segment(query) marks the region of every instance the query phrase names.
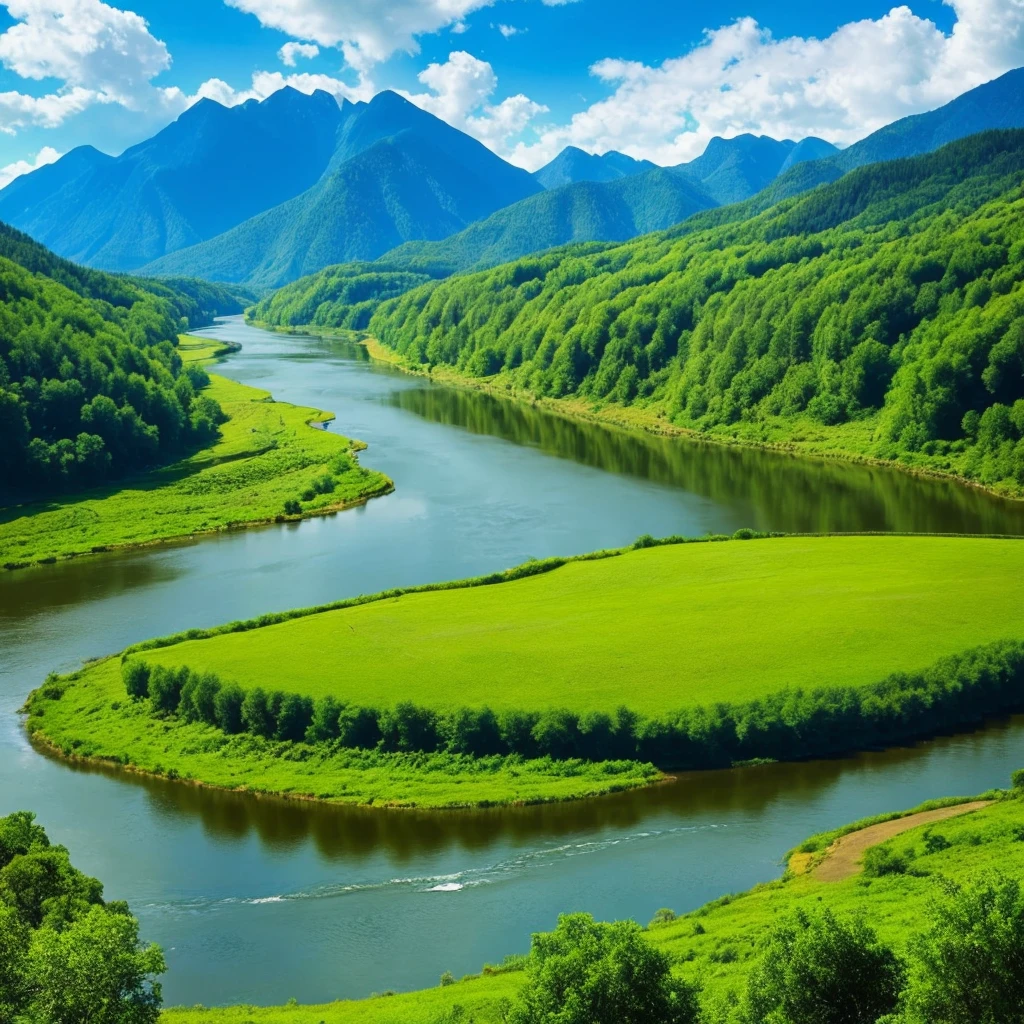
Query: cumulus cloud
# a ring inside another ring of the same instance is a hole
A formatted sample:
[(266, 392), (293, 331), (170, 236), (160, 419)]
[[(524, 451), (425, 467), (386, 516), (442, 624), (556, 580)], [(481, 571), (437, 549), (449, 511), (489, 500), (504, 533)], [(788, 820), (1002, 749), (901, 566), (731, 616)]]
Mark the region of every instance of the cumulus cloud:
[(695, 158), (714, 135), (732, 136), (746, 132), (793, 138), (817, 135), (845, 145), (896, 119), (941, 105), (968, 89), (1024, 63), (1024, 0), (944, 0), (954, 11), (957, 19), (950, 35), (902, 5), (882, 17), (847, 23), (826, 38), (776, 37), (750, 17), (707, 33), (701, 43), (688, 53), (655, 66), (615, 59), (600, 60), (590, 71), (613, 90), (609, 97), (574, 115), (569, 123), (541, 130), (537, 142), (517, 146), (512, 159), (526, 167), (538, 168), (570, 144), (595, 152), (617, 149), (667, 165)]
[(313, 41), (321, 46), (341, 48), (348, 64), (359, 71), (365, 72), (397, 51), (418, 52), (417, 36), (461, 23), (468, 14), (490, 5), (494, 0), (224, 0), (231, 6), (256, 16), (264, 26), (280, 30), (296, 38)]
[(278, 56), (282, 63), (290, 67), (295, 67), (297, 63), (297, 58), (310, 59), (316, 58), (320, 52), (319, 46), (312, 44), (291, 41), (284, 44), (279, 51)]
[(5, 187), (16, 178), (58, 160), (62, 154), (51, 147), (43, 147), (38, 153), (33, 161), (20, 160), (0, 168), (0, 189)]
[(510, 139), (521, 134), (534, 118), (549, 109), (521, 94), (509, 97), (496, 104), (489, 102), (498, 85), (498, 78), (490, 64), (465, 51), (454, 51), (445, 64), (432, 63), (417, 77), (431, 92), (418, 94), (402, 93), (412, 102), (478, 139), (498, 152), (502, 152)]
[(53, 78), (63, 82), (58, 91), (38, 97), (14, 91), (0, 93), (0, 130), (11, 133), (29, 124), (55, 128), (68, 118), (97, 103), (116, 103), (133, 110), (158, 108), (172, 113), (183, 108), (181, 90), (153, 88), (151, 80), (170, 66), (171, 58), (165, 44), (150, 33), (146, 21), (134, 12), (119, 9), (97, 0), (6, 0), (7, 13), (17, 22), (0, 35), (0, 63), (21, 78), (38, 81)]
[(524, 30), (517, 27), (505, 24), (499, 23), (497, 27), (502, 36), (507, 39), (518, 34), (521, 34)]

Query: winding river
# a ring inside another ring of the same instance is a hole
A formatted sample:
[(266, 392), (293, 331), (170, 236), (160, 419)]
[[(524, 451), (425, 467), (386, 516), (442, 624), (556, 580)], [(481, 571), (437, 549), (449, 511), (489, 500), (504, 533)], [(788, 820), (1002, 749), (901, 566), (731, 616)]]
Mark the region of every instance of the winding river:
[(31, 749), (16, 710), (45, 674), (153, 635), (396, 586), (483, 573), (536, 557), (625, 544), (642, 534), (731, 532), (742, 526), (783, 530), (893, 530), (1024, 533), (1024, 508), (961, 487), (877, 469), (657, 439), (575, 422), (481, 394), (437, 386), (369, 362), (360, 348), (339, 342), (272, 335), (231, 318), (202, 334), (244, 344), (218, 371), (272, 391), (278, 399), (336, 411), (337, 430), (370, 444), (361, 459), (396, 480), (396, 493), (340, 515), (119, 555), (102, 556), (0, 575), (0, 813), (30, 807), (83, 869), (106, 880), (108, 897), (128, 899), (147, 938), (164, 945), (169, 965), (164, 994), (168, 1003), (319, 1001), (436, 984), (442, 972), (465, 973), (527, 947), (531, 931), (551, 926), (558, 911), (583, 909), (603, 918), (648, 918), (662, 905), (681, 911), (776, 875), (785, 850), (813, 831), (950, 792), (972, 793), (1003, 782), (1024, 760), (1024, 718), (997, 722), (980, 732), (848, 759), (684, 776), (674, 784), (582, 804), (468, 813), (372, 812), (256, 799), (62, 764)]

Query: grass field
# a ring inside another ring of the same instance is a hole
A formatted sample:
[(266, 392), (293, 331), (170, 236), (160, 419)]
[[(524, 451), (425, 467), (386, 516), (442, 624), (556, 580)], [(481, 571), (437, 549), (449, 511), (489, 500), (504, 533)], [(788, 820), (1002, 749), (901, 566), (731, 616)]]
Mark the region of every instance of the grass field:
[[(0, 567), (12, 568), (90, 552), (134, 546), (270, 521), (283, 514), (284, 501), (297, 498), (341, 456), (351, 467), (337, 478), (336, 490), (301, 503), (304, 516), (346, 506), (390, 489), (392, 483), (385, 475), (361, 468), (351, 452), (359, 445), (343, 437), (307, 424), (333, 419), (322, 411), (274, 402), (270, 394), (213, 374), (205, 393), (219, 402), (229, 418), (215, 444), (173, 464), (137, 478), (76, 495), (0, 510)], [(179, 349), (186, 361), (206, 362), (227, 349), (215, 343), (184, 335)]]
[(946, 656), (996, 639), (1024, 639), (1024, 542), (1014, 540), (880, 536), (774, 538), (769, 540), (656, 547), (599, 560), (573, 562), (550, 572), (494, 586), (413, 594), (316, 614), (246, 632), (226, 634), (144, 652), (147, 662), (216, 672), (223, 680), (317, 697), (327, 694), (372, 708), (405, 701), (440, 710), (462, 707), (527, 710), (613, 711), (621, 704), (642, 715), (666, 714), (688, 706), (749, 700), (786, 688), (870, 684), (893, 672), (919, 670)]
[[(819, 882), (813, 874), (786, 874), (783, 878), (740, 894), (725, 897), (670, 922), (649, 927), (648, 938), (671, 955), (680, 974), (702, 983), (706, 1004), (728, 1005), (730, 994), (742, 991), (758, 943), (771, 925), (800, 908), (816, 910), (824, 903), (839, 916), (861, 915), (880, 937), (902, 951), (911, 937), (929, 927), (931, 902), (939, 895), (939, 879), (970, 882), (987, 872), (998, 871), (1010, 877), (1024, 877), (1024, 801), (1020, 797), (1004, 799), (962, 816), (913, 828), (887, 841), (884, 845), (905, 857), (909, 871), (870, 879), (859, 873), (841, 882)], [(450, 986), (388, 997), (313, 1006), (245, 1007), (170, 1009), (163, 1013), (164, 1024), (368, 1024), (441, 1024), (454, 1005), (462, 1005), (476, 1024), (500, 1024), (502, 1000), (514, 996), (523, 975), (512, 973), (473, 978)], [(833, 834), (810, 841), (806, 846), (819, 849), (832, 840)]]
[(603, 763), (468, 757), (445, 754), (392, 753), (277, 743), (246, 735), (228, 737), (213, 727), (153, 717), (145, 705), (126, 700), (118, 658), (93, 663), (61, 687), (63, 694), (57, 701), (47, 697), (45, 687), (31, 698), (28, 728), (66, 755), (108, 761), (141, 772), (189, 780), (221, 788), (345, 803), (433, 808), (556, 801), (580, 798), (648, 784), (661, 776), (652, 766), (628, 762)]

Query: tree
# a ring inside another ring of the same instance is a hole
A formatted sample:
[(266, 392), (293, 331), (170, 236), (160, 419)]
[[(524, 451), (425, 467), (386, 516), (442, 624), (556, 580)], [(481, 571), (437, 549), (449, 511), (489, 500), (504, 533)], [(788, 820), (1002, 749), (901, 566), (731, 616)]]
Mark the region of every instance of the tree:
[(137, 920), (116, 908), (95, 906), (64, 930), (41, 929), (33, 938), (28, 976), (33, 993), (28, 1018), (39, 1024), (65, 1024), (72, 1021), (93, 1024), (156, 1024), (160, 1014), (161, 988), (155, 977), (166, 969), (163, 955), (158, 946), (139, 947)]
[(964, 888), (950, 882), (943, 883), (944, 895), (933, 908), (933, 928), (913, 945), (914, 963), (909, 989), (907, 1017), (916, 1024), (1003, 1024), (1024, 1019), (1024, 892), (1018, 880), (994, 875)]
[(881, 1017), (896, 1010), (904, 978), (904, 968), (893, 952), (878, 941), (874, 933), (860, 920), (841, 921), (827, 909), (813, 915), (802, 910), (770, 932), (759, 961), (749, 975), (744, 1003), (745, 1019), (750, 1024), (874, 1024)]
[(527, 980), (520, 996), (506, 1017), (507, 1024), (689, 1024), (698, 1020), (697, 990), (671, 974), (669, 957), (648, 942), (636, 922), (598, 923), (587, 913), (560, 916), (557, 928), (551, 933), (534, 934), (527, 969)]

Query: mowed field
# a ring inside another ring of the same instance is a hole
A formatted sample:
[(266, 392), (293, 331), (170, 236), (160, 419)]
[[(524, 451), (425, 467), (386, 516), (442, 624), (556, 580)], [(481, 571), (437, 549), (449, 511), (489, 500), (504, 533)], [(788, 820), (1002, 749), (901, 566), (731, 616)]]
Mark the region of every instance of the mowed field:
[(784, 688), (871, 684), (894, 672), (924, 669), (941, 658), (996, 639), (1024, 639), (1024, 542), (1004, 539), (878, 536), (800, 537), (660, 546), (603, 559), (573, 562), (550, 572), (498, 585), (412, 594), (303, 617), (279, 624), (143, 652), (146, 662), (216, 672), (223, 680), (317, 697), (328, 694), (361, 706), (386, 707), (403, 700), (439, 710), (461, 707), (531, 710), (613, 711), (623, 704), (639, 714), (654, 715), (693, 705), (753, 699)]
[[(213, 445), (160, 470), (90, 491), (31, 504), (0, 509), (0, 566), (12, 567), (100, 550), (144, 544), (272, 520), (283, 512), (285, 500), (297, 498), (340, 457), (351, 465), (348, 471), (338, 476), (336, 490), (301, 503), (304, 515), (340, 507), (390, 489), (391, 481), (382, 474), (363, 469), (349, 452), (354, 443), (343, 436), (308, 425), (332, 419), (330, 415), (315, 409), (274, 402), (269, 393), (212, 374), (210, 386), (202, 392), (220, 403), (229, 420), (220, 426), (221, 436)], [(204, 363), (221, 352), (221, 345), (185, 335), (179, 348), (184, 361)]]

